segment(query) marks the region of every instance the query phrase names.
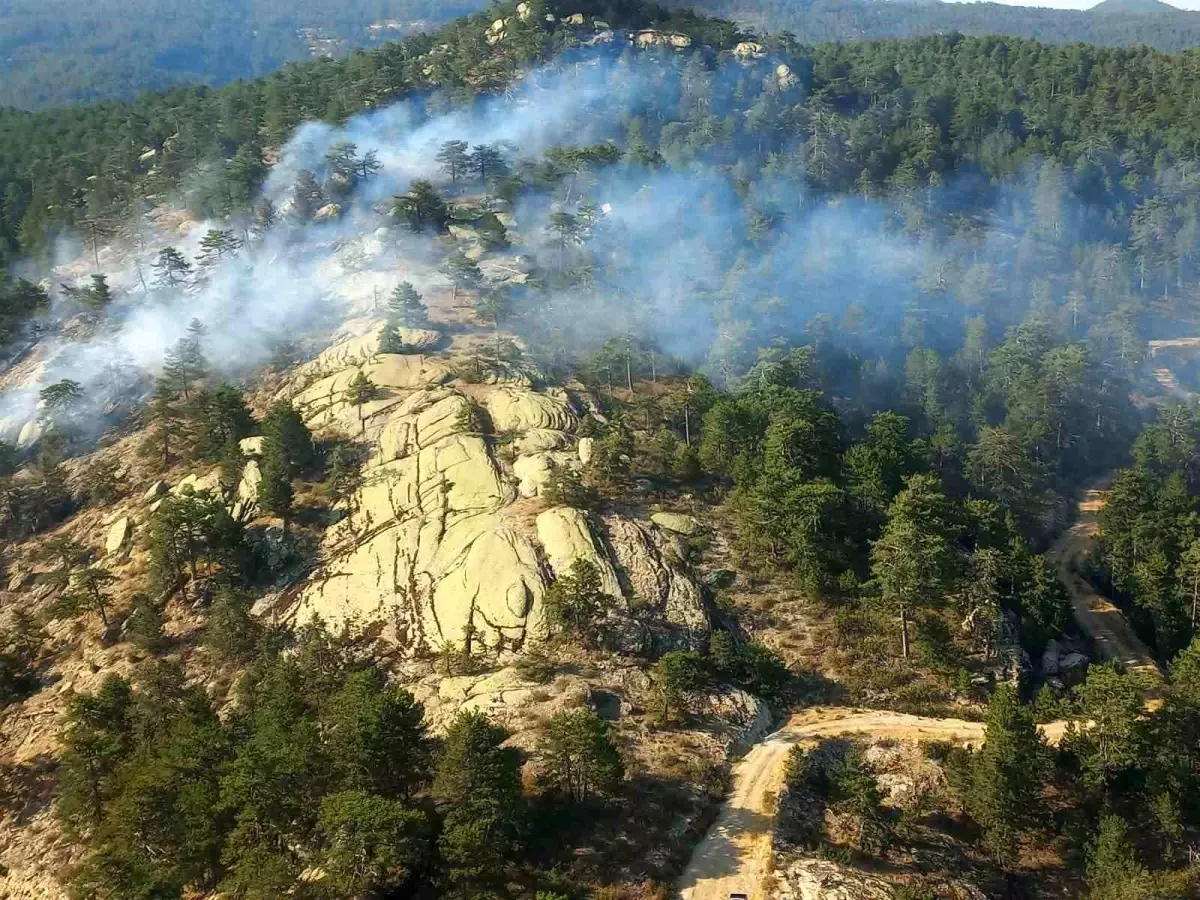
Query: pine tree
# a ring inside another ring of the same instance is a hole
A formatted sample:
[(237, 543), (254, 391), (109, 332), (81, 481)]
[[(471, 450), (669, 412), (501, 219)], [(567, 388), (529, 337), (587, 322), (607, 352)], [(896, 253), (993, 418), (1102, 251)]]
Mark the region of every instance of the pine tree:
[(440, 233), (445, 230), (449, 215), (449, 211), (443, 198), (431, 182), (424, 180), (416, 180), (412, 184), (408, 193), (395, 199), (394, 214), (405, 219), (414, 233), (430, 230)]
[(289, 473), (294, 477), (313, 468), (317, 460), (311, 432), (300, 415), (288, 401), (279, 401), (271, 407), (262, 423), (262, 433), (265, 438), (264, 445), (276, 443), (287, 465)]
[(436, 158), (444, 173), (451, 178), (452, 182), (456, 182), (470, 169), (471, 159), (468, 153), (468, 145), (465, 141), (452, 140), (444, 143), (438, 153)]
[(470, 165), (476, 174), (480, 182), (485, 184), (506, 174), (507, 168), (504, 157), (499, 148), (494, 145), (477, 145), (470, 157)]
[(390, 327), (417, 328), (425, 326), (428, 321), (428, 311), (421, 295), (410, 282), (404, 281), (397, 286), (390, 297), (387, 310), (387, 320)]
[(156, 286), (161, 287), (173, 288), (185, 283), (192, 270), (192, 266), (176, 247), (167, 247), (160, 251), (154, 264)]
[(520, 751), (503, 746), (509, 735), (505, 729), (491, 722), (480, 712), (460, 712), (446, 731), (431, 788), (432, 795), (445, 814), (439, 845), (451, 882), (465, 890), (476, 885), (503, 882), (506, 871), (518, 856), (522, 805), (521, 800)]
[(551, 718), (539, 750), (547, 766), (549, 781), (577, 803), (583, 803), (593, 796), (611, 794), (617, 789), (624, 775), (624, 769), (618, 749), (612, 738), (608, 724), (591, 709), (578, 709), (559, 712)]
[(365, 430), (365, 422), (363, 416), (363, 406), (377, 396), (378, 388), (360, 368), (346, 389), (346, 400), (353, 406), (357, 408), (360, 421), (360, 427)]
[(198, 261), (201, 268), (211, 268), (226, 258), (234, 255), (241, 246), (241, 241), (231, 230), (211, 229), (203, 237), (200, 245), (201, 251)]
[(274, 442), (267, 442), (264, 447), (264, 451), (261, 463), (261, 480), (258, 486), (258, 503), (265, 512), (277, 516), (282, 520), (284, 536), (287, 535), (294, 497), (292, 483), (287, 462), (278, 444)]
[(971, 815), (984, 830), (985, 845), (999, 860), (1010, 860), (1019, 850), (1019, 837), (1035, 826), (1047, 758), (1046, 749), (1028, 709), (1021, 704), (1014, 688), (1005, 684), (997, 687), (988, 707), (984, 745), (972, 760), (972, 777), (966, 805)]

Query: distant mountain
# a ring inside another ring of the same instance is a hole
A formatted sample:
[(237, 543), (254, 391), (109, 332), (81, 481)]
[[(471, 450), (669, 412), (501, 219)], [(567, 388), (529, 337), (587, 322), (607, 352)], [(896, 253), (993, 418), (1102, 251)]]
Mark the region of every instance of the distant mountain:
[(125, 99), (147, 89), (160, 89), (177, 84), (216, 84), (268, 74), (289, 61), (343, 55), (356, 48), (377, 45), (417, 31), (430, 30), (452, 19), (484, 9), (488, 0), (229, 0), (0, 0), (0, 105), (28, 109), (96, 99)]
[(1002, 5), (998, 3), (946, 3), (935, 0), (908, 3), (901, 0), (666, 0), (670, 5), (691, 7), (703, 12), (728, 18), (758, 30), (791, 31), (803, 43), (862, 39), (899, 38), (955, 32), (971, 35), (1004, 35), (1034, 39), (1047, 43), (1087, 43), (1104, 46), (1148, 45), (1161, 50), (1174, 51), (1200, 46), (1200, 12), (1184, 11), (1157, 0), (1107, 0), (1085, 11)]
[(1170, 15), (1184, 11), (1159, 0), (1103, 0), (1088, 11), (1094, 14), (1133, 14), (1144, 15), (1163, 14)]

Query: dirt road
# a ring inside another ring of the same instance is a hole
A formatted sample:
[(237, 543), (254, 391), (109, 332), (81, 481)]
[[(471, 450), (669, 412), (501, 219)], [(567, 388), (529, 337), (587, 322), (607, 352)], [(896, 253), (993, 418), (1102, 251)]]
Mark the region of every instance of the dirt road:
[[(907, 740), (940, 740), (963, 744), (982, 743), (984, 724), (953, 719), (933, 719), (885, 711), (843, 708), (813, 707), (793, 716), (784, 727), (754, 747), (734, 766), (732, 775), (734, 788), (712, 828), (697, 847), (678, 885), (682, 900), (729, 900), (730, 893), (745, 893), (752, 900), (767, 900), (761, 886), (770, 869), (773, 819), (777, 798), (783, 786), (787, 758), (793, 746), (835, 737), (856, 735)], [(1050, 741), (1057, 742), (1063, 733), (1065, 723), (1054, 723), (1042, 729)]]
[[(733, 767), (733, 790), (712, 828), (696, 849), (678, 884), (681, 900), (729, 900), (730, 893), (744, 893), (752, 900), (766, 900), (762, 885), (771, 868), (772, 827), (776, 802), (784, 781), (787, 756), (795, 745), (843, 735), (865, 735), (875, 738), (951, 741), (964, 744), (982, 743), (984, 724), (952, 719), (932, 719), (885, 711), (815, 707), (794, 715), (780, 730), (755, 746)], [(1146, 646), (1136, 636), (1118, 609), (1092, 589), (1078, 572), (1098, 528), (1097, 516), (1105, 501), (1106, 480), (1093, 484), (1084, 492), (1078, 521), (1057, 540), (1048, 555), (1070, 593), (1074, 614), (1082, 630), (1089, 635), (1098, 654), (1107, 659), (1118, 659), (1129, 669), (1156, 683), (1163, 676)], [(1040, 727), (1050, 742), (1056, 743), (1064, 732), (1066, 723), (1058, 722)]]
[(1162, 673), (1148, 648), (1137, 636), (1118, 608), (1097, 593), (1079, 573), (1098, 528), (1098, 514), (1105, 504), (1107, 480), (1101, 480), (1086, 488), (1079, 507), (1079, 519), (1054, 544), (1046, 556), (1056, 565), (1060, 579), (1068, 588), (1075, 618), (1083, 632), (1089, 636), (1098, 654), (1105, 660), (1118, 659), (1128, 670), (1154, 682), (1161, 681)]

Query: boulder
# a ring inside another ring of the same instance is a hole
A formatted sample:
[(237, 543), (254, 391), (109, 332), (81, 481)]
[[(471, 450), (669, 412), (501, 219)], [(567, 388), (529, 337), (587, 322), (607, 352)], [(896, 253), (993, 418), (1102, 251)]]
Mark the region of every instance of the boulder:
[(163, 496), (168, 493), (168, 487), (164, 481), (159, 480), (150, 485), (147, 489), (142, 498), (143, 504), (151, 504)]
[(531, 429), (521, 434), (512, 444), (514, 451), (522, 455), (564, 450), (570, 446), (573, 439), (566, 432), (550, 429)]
[(17, 447), (20, 449), (26, 449), (36, 443), (41, 438), (44, 429), (42, 424), (39, 420), (35, 419), (27, 422), (22, 426), (17, 439)]
[(735, 46), (733, 52), (736, 57), (743, 60), (760, 58), (766, 53), (766, 49), (761, 43), (750, 41), (740, 43)]
[(779, 64), (774, 72), (776, 81), (780, 90), (787, 90), (799, 85), (799, 79), (788, 65), (784, 64)]
[(546, 452), (519, 457), (513, 465), (513, 472), (520, 481), (519, 492), (523, 498), (531, 498), (539, 496), (548, 482), (555, 468), (575, 464), (575, 457), (571, 454)]
[(253, 517), (258, 511), (258, 491), (262, 478), (261, 468), (256, 460), (250, 460), (244, 466), (241, 479), (237, 487), (232, 512), (234, 518), (245, 521)]
[(668, 531), (687, 536), (691, 536), (701, 533), (705, 527), (694, 517), (688, 515), (668, 512), (653, 512), (650, 517), (652, 522), (659, 527)]
[(312, 219), (316, 222), (332, 221), (341, 217), (343, 210), (342, 205), (335, 203), (329, 203), (317, 210)]
[(595, 443), (595, 439), (590, 437), (584, 437), (579, 440), (578, 447), (578, 455), (581, 463), (585, 466), (589, 464), (594, 456)]
[(435, 349), (442, 341), (442, 334), (438, 330), (427, 328), (410, 328), (400, 327), (395, 330), (399, 340), (404, 346), (406, 352), (411, 353), (424, 352)]
[(749, 745), (757, 742), (763, 737), (770, 733), (773, 719), (769, 706), (759, 698), (741, 689), (731, 688), (718, 694), (708, 696), (706, 705), (709, 713), (722, 720), (730, 723), (739, 729), (738, 742), (744, 745)]
[(195, 493), (200, 493), (205, 491), (220, 492), (220, 468), (214, 468), (204, 475), (194, 474), (186, 476), (169, 493), (179, 497), (189, 490)]
[(586, 20), (582, 13), (576, 13), (566, 16), (563, 20), (563, 24), (574, 26), (582, 26)]
[(523, 22), (528, 20), (532, 13), (531, 7), (525, 2), (517, 4), (516, 11), (519, 20)]
[(242, 439), (239, 443), (239, 449), (244, 456), (251, 457), (261, 457), (264, 451), (265, 437), (260, 435)]
[(1081, 683), (1085, 678), (1090, 662), (1086, 655), (1076, 652), (1072, 652), (1061, 657), (1059, 661), (1059, 675), (1067, 686), (1071, 686)]
[(122, 555), (128, 551), (133, 535), (133, 524), (129, 516), (123, 516), (113, 523), (109, 529), (105, 544), (105, 552), (107, 556), (113, 557)]
[(595, 566), (600, 576), (602, 590), (614, 598), (624, 598), (620, 582), (611, 562), (593, 533), (585, 513), (577, 509), (566, 507), (558, 507), (541, 513), (536, 520), (537, 536), (545, 551), (551, 567), (556, 575), (560, 577), (568, 573), (572, 564), (577, 560), (585, 560)]

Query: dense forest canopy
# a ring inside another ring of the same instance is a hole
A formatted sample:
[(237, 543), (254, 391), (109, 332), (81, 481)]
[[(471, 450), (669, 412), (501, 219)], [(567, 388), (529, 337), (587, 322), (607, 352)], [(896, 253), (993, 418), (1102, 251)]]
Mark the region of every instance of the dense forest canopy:
[(1154, 0), (1143, 3), (1101, 3), (1088, 10), (1067, 10), (983, 2), (890, 2), (886, 0), (702, 0), (673, 3), (731, 19), (754, 29), (773, 31), (788, 30), (804, 43), (889, 38), (908, 38), (936, 34), (960, 33), (975, 36), (1000, 35), (1031, 39), (1046, 43), (1082, 43), (1112, 47), (1143, 45), (1166, 51), (1187, 49), (1200, 45), (1200, 13), (1185, 10)]
[(31, 0), (0, 1), (0, 105), (28, 109), (76, 102), (132, 97), (144, 90), (161, 90), (175, 84), (216, 84), (268, 74), (287, 62), (328, 55), (343, 55), (354, 48), (374, 46), (484, 8), (484, 0), (356, 0), (348, 3), (323, 0), (277, 3), (260, 0), (204, 0), (200, 2), (129, 0), (90, 3), (62, 0), (48, 3)]

